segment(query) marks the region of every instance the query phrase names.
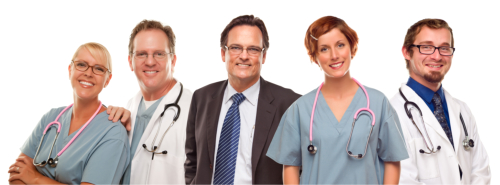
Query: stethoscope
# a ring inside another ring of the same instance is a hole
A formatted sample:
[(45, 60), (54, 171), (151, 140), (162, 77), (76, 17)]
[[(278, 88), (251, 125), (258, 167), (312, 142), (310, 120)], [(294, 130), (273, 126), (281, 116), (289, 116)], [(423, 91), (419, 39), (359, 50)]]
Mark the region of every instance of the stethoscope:
[[(160, 152), (155, 152), (157, 151), (159, 146), (161, 146), (163, 140), (166, 134), (171, 127), (172, 127), (179, 117), (181, 109), (178, 103), (182, 95), (183, 89), (183, 85), (179, 81), (181, 88), (179, 94), (175, 102), (170, 104), (166, 104), (164, 109), (162, 113), (160, 115), (160, 123), (157, 130), (155, 137), (152, 142), (151, 145), (151, 149), (148, 149), (146, 144), (142, 144), (143, 148), (152, 153), (152, 160), (154, 159), (154, 155), (157, 154), (168, 154), (167, 150), (164, 150)], [(164, 133), (159, 142), (158, 146), (154, 144), (161, 128), (162, 119), (165, 112), (169, 107), (173, 107), (178, 109), (174, 116), (173, 120), (169, 126)]]
[[(369, 109), (370, 105), (369, 95), (368, 94), (366, 90), (356, 79), (352, 78), (362, 89), (365, 94), (367, 101), (367, 107), (358, 109), (354, 115), (354, 119), (352, 125), (351, 131), (346, 147), (346, 151), (349, 156), (360, 159), (364, 157), (366, 155), (367, 149), (372, 131), (375, 124), (375, 115), (372, 110)], [(355, 123), (358, 117), (360, 112), (363, 112), (361, 111), (366, 111), (370, 113), (372, 116), (372, 124), (370, 132), (368, 139), (366, 143), (364, 154), (353, 155), (351, 151), (348, 150), (348, 149), (352, 135)], [(315, 99), (312, 110), (310, 124), (310, 131), (309, 136), (310, 144), (307, 148), (307, 149), (311, 154), (315, 154), (317, 151), (317, 147), (313, 145), (312, 141), (313, 139), (312, 130), (315, 109), (319, 93), (324, 83), (322, 83), (319, 87), (317, 91)]]
[[(421, 117), (423, 118), (423, 115), (420, 109), (416, 103), (407, 100), (407, 99), (402, 92), (401, 87), (399, 90), (400, 95), (402, 96), (405, 101), (404, 107), (407, 115), (415, 126), (421, 135), (424, 136), (419, 128), (416, 124), (414, 120), (410, 110), (407, 106), (411, 105), (417, 109)], [(474, 143), (473, 139), (469, 139), (467, 129), (462, 116), (460, 112), (460, 118), (464, 131), (466, 137), (463, 141), (462, 144), (465, 150), (467, 151), (474, 147)], [(427, 141), (423, 138), (425, 144), (427, 148), (430, 152), (425, 151), (422, 149), (419, 150), (420, 153), (424, 154), (430, 154), (435, 153), (441, 149), (441, 146), (437, 145), (437, 150), (434, 150), (434, 146), (429, 136), (425, 127), (425, 124), (422, 124), (427, 137), (429, 140), (431, 148), (429, 148)]]
[[(56, 156), (57, 157), (53, 158), (50, 157), (59, 134), (62, 127), (61, 123), (58, 120), (64, 112), (68, 109), (74, 105), (72, 104), (68, 106), (56, 117), (55, 121), (52, 122), (47, 125), (43, 133), (40, 143), (38, 147), (35, 155), (33, 159), (33, 165), (40, 167), (43, 167), (48, 164), (48, 165), (52, 167), (56, 167), (58, 163), (58, 159), (62, 154), (73, 142), (81, 133), (93, 119), (97, 114), (101, 108), (103, 102), (99, 102), (99, 106), (95, 113), (93, 115), (81, 128), (76, 134)], [(39, 163), (35, 163), (37, 157), (43, 141), (45, 136), (47, 132), (51, 127), (51, 126), (55, 124), (58, 126), (57, 132), (51, 147), (50, 152), (47, 159)]]

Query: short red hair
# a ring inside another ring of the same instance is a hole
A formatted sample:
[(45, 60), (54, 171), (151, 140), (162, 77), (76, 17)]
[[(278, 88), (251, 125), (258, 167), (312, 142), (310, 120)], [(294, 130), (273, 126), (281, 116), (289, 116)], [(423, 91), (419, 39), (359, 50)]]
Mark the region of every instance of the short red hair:
[(358, 38), (357, 33), (346, 24), (342, 19), (332, 16), (326, 16), (317, 20), (310, 25), (306, 33), (305, 40), (305, 46), (308, 52), (309, 58), (310, 56), (311, 61), (316, 63), (317, 59), (316, 55), (318, 52), (318, 42), (316, 39), (332, 30), (332, 29), (337, 28), (345, 35), (349, 43), (351, 51), (351, 55), (354, 56), (357, 51)]

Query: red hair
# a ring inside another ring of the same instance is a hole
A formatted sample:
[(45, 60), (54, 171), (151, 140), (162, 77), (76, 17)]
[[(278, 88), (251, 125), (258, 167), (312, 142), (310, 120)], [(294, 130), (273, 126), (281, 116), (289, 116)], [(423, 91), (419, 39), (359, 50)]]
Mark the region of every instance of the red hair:
[(358, 38), (357, 33), (346, 24), (342, 19), (332, 16), (326, 16), (317, 20), (310, 25), (306, 33), (305, 40), (305, 46), (308, 52), (311, 62), (316, 62), (317, 60), (316, 54), (318, 53), (318, 41), (316, 39), (332, 30), (332, 29), (337, 28), (345, 35), (349, 43), (351, 51), (351, 55), (354, 56), (357, 51)]

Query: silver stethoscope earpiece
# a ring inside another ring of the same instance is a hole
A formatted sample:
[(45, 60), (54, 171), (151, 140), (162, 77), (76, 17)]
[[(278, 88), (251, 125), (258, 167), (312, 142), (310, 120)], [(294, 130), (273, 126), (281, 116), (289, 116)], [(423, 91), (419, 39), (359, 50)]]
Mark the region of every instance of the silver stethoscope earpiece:
[[(148, 149), (147, 145), (145, 144), (142, 145), (143, 148), (152, 153), (152, 160), (154, 159), (154, 155), (157, 154), (166, 154), (168, 153), (167, 149), (160, 152), (157, 152), (158, 146), (161, 146), (162, 142), (168, 131), (174, 124), (176, 122), (180, 115), (181, 109), (178, 103), (182, 95), (183, 91), (183, 87), (182, 83), (179, 82), (181, 87), (179, 94), (175, 102), (171, 104), (166, 104), (164, 109), (162, 113), (160, 115), (160, 121), (155, 137), (152, 142), (151, 145), (151, 149)], [(163, 116), (166, 110), (171, 107), (177, 108), (177, 110), (178, 110), (174, 116), (173, 120), (169, 126), (163, 134), (157, 146), (155, 145), (154, 144), (161, 128)]]
[[(430, 147), (429, 146), (421, 131), (415, 122), (409, 108), (408, 108), (410, 105), (417, 109), (421, 117), (423, 118), (423, 115), (420, 109), (416, 103), (407, 100), (407, 99), (402, 92), (401, 88), (400, 87), (399, 92), (400, 94), (405, 101), (404, 107), (407, 115), (415, 126), (422, 137), (426, 146), (426, 147), (429, 151), (430, 152), (425, 151), (422, 149), (419, 150), (419, 153), (426, 154), (432, 154), (438, 152), (441, 148), (441, 146), (437, 146), (436, 150), (435, 151), (434, 146), (429, 136), (424, 123), (422, 125), (424, 128), (425, 133), (428, 139), (429, 139)], [(466, 138), (463, 140), (462, 145), (463, 145), (465, 150), (467, 151), (474, 147), (474, 141), (471, 139), (469, 139), (467, 129), (466, 127), (463, 119), (461, 113), (460, 114), (460, 118), (464, 131)]]
[[(360, 159), (364, 157), (366, 155), (367, 149), (372, 131), (375, 124), (375, 115), (372, 110), (369, 109), (370, 105), (370, 101), (369, 96), (365, 88), (356, 79), (352, 78), (359, 86), (363, 91), (365, 94), (367, 101), (367, 106), (368, 107), (359, 109), (354, 115), (354, 118), (352, 126), (351, 131), (346, 147), (346, 151), (349, 156)], [(367, 140), (364, 152), (364, 154), (360, 154), (354, 155), (348, 149), (352, 135), (355, 123), (359, 115), (359, 114), (364, 111), (365, 111), (371, 114), (372, 116), (371, 128), (370, 133)], [(317, 148), (317, 147), (313, 145), (312, 140), (313, 140), (312, 129), (314, 118), (315, 107), (316, 107), (318, 97), (321, 89), (324, 84), (323, 82), (319, 87), (317, 91), (312, 110), (310, 124), (310, 130), (309, 136), (310, 144), (307, 148), (308, 151), (312, 154), (316, 154), (318, 149)]]

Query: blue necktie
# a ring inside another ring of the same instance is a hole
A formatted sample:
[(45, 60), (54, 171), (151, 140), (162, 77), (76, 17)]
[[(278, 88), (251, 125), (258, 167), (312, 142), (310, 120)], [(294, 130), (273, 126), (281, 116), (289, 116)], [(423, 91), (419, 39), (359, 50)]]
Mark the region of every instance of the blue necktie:
[(214, 180), (213, 184), (234, 184), (234, 179), (238, 148), (240, 132), (240, 120), (239, 105), (245, 100), (245, 96), (241, 93), (237, 93), (232, 96), (233, 103), (229, 109), (225, 117), (223, 124), (222, 130), (220, 135), (216, 161)]
[(442, 104), (441, 99), (438, 93), (435, 93), (432, 99), (432, 101), (434, 104), (435, 111), (434, 109), (434, 114), (444, 131), (452, 145), (454, 148), (454, 143), (453, 141), (451, 129), (449, 127), (445, 116), (444, 111)]

